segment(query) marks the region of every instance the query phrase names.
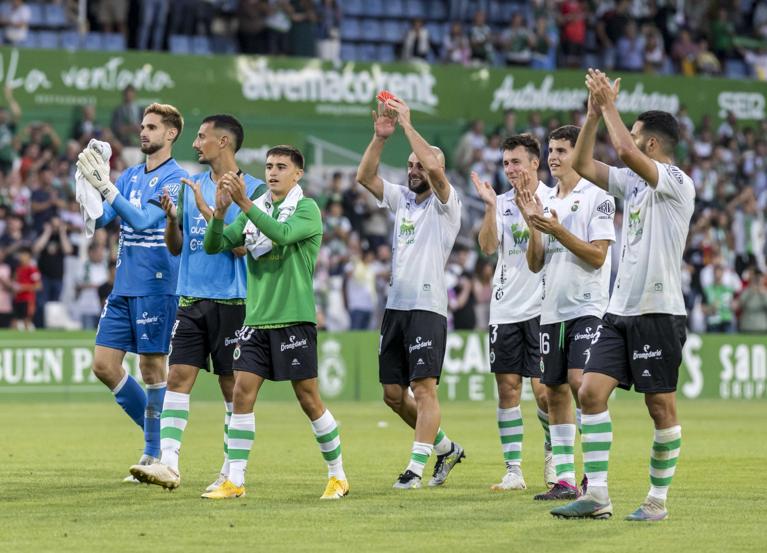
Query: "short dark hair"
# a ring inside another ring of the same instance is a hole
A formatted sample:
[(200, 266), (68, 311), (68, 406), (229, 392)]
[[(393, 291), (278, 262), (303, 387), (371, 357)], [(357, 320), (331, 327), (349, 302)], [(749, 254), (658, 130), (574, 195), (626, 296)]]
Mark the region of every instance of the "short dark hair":
[(656, 135), (664, 143), (663, 148), (667, 154), (672, 154), (679, 141), (680, 131), (678, 122), (674, 116), (668, 112), (657, 110), (650, 110), (639, 114), (636, 121), (641, 121), (643, 124), (642, 132)]
[(572, 148), (574, 147), (579, 136), (580, 128), (574, 125), (564, 125), (552, 131), (549, 136), (549, 140), (568, 140)]
[(240, 122), (233, 116), (225, 114), (217, 114), (208, 116), (203, 119), (202, 124), (208, 123), (212, 123), (214, 128), (222, 129), (234, 136), (234, 151), (238, 152), (242, 145), (244, 140), (244, 131)]
[(541, 153), (541, 147), (539, 141), (532, 135), (528, 133), (522, 133), (524, 134), (512, 135), (503, 142), (502, 151), (513, 150), (518, 147), (521, 146), (525, 148), (531, 158), (540, 159)]
[(296, 147), (289, 145), (279, 145), (269, 149), (266, 154), (266, 158), (273, 156), (284, 156), (289, 157), (294, 164), (299, 168), (303, 170), (304, 168), (304, 156)]

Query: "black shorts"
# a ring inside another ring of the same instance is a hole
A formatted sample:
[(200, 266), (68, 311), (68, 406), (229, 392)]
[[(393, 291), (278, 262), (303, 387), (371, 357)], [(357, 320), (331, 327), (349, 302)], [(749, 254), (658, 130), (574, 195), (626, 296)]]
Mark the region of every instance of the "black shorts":
[(661, 393), (674, 392), (677, 386), (679, 367), (681, 363), (683, 346), (686, 340), (686, 316), (663, 314), (648, 314), (636, 316), (620, 316), (609, 313), (605, 315), (603, 323), (591, 345), (589, 359), (584, 371), (605, 374), (617, 380), (619, 387), (629, 390), (633, 386), (638, 393)]
[(309, 323), (302, 323), (286, 327), (271, 329), (261, 329), (245, 326), (240, 330), (233, 358), (233, 370), (250, 372), (272, 381), (295, 381), (316, 378), (318, 373), (317, 344), (317, 334), (316, 325)]
[(540, 337), (540, 343), (543, 365), (543, 374), (540, 379), (543, 384), (554, 386), (568, 383), (568, 369), (581, 369), (585, 367), (591, 342), (596, 335), (598, 327), (603, 323), (599, 317), (591, 316), (586, 316), (557, 323), (541, 325)]
[(491, 372), (498, 374), (517, 374), (523, 377), (541, 378), (540, 334), (539, 317), (537, 317), (526, 321), (494, 325), (489, 325), (490, 361)]
[(407, 387), (412, 380), (430, 377), (440, 378), (445, 352), (447, 332), (447, 321), (445, 317), (433, 312), (421, 310), (406, 311), (386, 309), (383, 318), (379, 346), (379, 381), (383, 384), (399, 384)]
[(245, 314), (245, 306), (224, 304), (207, 299), (198, 301), (189, 306), (178, 308), (171, 336), (171, 344), (169, 356), (169, 365), (189, 365), (210, 371), (210, 361), (215, 375), (232, 375), (232, 359), (237, 340), (237, 334), (242, 325)]

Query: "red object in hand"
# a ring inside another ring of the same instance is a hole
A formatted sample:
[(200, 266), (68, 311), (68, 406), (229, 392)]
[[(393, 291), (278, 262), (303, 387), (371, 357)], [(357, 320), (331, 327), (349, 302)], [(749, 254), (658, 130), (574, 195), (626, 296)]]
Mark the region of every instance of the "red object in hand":
[(392, 93), (386, 90), (383, 90), (378, 93), (377, 98), (379, 102), (384, 103), (388, 100), (395, 97)]

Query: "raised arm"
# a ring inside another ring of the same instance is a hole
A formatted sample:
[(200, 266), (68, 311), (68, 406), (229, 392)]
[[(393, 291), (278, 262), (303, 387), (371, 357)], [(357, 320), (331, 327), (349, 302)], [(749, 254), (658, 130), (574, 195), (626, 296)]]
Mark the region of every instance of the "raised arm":
[(589, 95), (586, 120), (579, 134), (573, 153), (573, 168), (580, 176), (606, 190), (608, 190), (609, 166), (593, 158), (593, 154), (597, 130), (601, 116), (601, 110), (595, 104), (591, 95)]
[(386, 101), (387, 106), (397, 112), (398, 122), (402, 128), (409, 142), (414, 153), (428, 175), (428, 181), (433, 191), (442, 204), (448, 203), (451, 188), (445, 172), (445, 165), (444, 156), (436, 149), (430, 145), (426, 141), (413, 127), (410, 117), (410, 107), (402, 100), (395, 97)]
[(203, 246), (207, 254), (214, 254), (234, 249), (243, 245), (244, 241), (243, 230), (247, 223), (247, 216), (241, 212), (232, 224), (224, 226), (224, 218), (227, 210), (232, 202), (231, 196), (225, 191), (223, 187), (219, 186), (216, 191), (216, 203), (212, 218), (206, 229), (203, 242)]
[(178, 216), (178, 211), (166, 189), (161, 198), (161, 204), (166, 216), (166, 224), (164, 234), (164, 238), (167, 248), (173, 256), (177, 256), (181, 253), (183, 245), (183, 232), (180, 226)]
[(372, 112), (374, 127), (374, 136), (365, 151), (357, 171), (356, 181), (370, 191), (379, 202), (383, 200), (384, 187), (383, 182), (378, 173), (381, 155), (386, 141), (393, 133), (396, 128), (396, 113), (385, 108), (384, 103), (379, 103), (377, 112)]
[(499, 244), (499, 239), (497, 231), (497, 197), (495, 192), (489, 183), (480, 181), (479, 177), (476, 172), (471, 172), (471, 179), (479, 196), (483, 201), (485, 205), (485, 211), (481, 226), (479, 231), (478, 240), (482, 252), (487, 255), (491, 255), (496, 252)]
[(587, 77), (587, 85), (595, 102), (601, 109), (611, 142), (621, 160), (635, 173), (643, 179), (653, 188), (657, 187), (659, 176), (656, 163), (649, 157), (640, 151), (622, 120), (615, 104), (620, 85), (620, 78), (611, 85), (606, 75), (598, 70), (589, 69)]
[(540, 272), (543, 268), (545, 261), (545, 251), (542, 233), (532, 225), (532, 218), (535, 216), (543, 216), (543, 207), (539, 197), (526, 187), (517, 189), (515, 201), (520, 210), (529, 229), (529, 237), (526, 254), (527, 263), (530, 270), (535, 273)]

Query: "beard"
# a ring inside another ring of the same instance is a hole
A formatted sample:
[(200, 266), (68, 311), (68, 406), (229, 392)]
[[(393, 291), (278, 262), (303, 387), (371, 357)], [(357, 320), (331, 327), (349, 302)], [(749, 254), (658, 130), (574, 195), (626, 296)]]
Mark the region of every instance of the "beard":
[(428, 182), (422, 180), (419, 185), (415, 186), (413, 185), (412, 180), (408, 180), (408, 185), (409, 189), (417, 195), (425, 192), (430, 189)]
[(141, 152), (146, 155), (152, 155), (158, 151), (162, 148), (162, 144), (156, 143), (148, 143), (148, 144), (140, 146)]

